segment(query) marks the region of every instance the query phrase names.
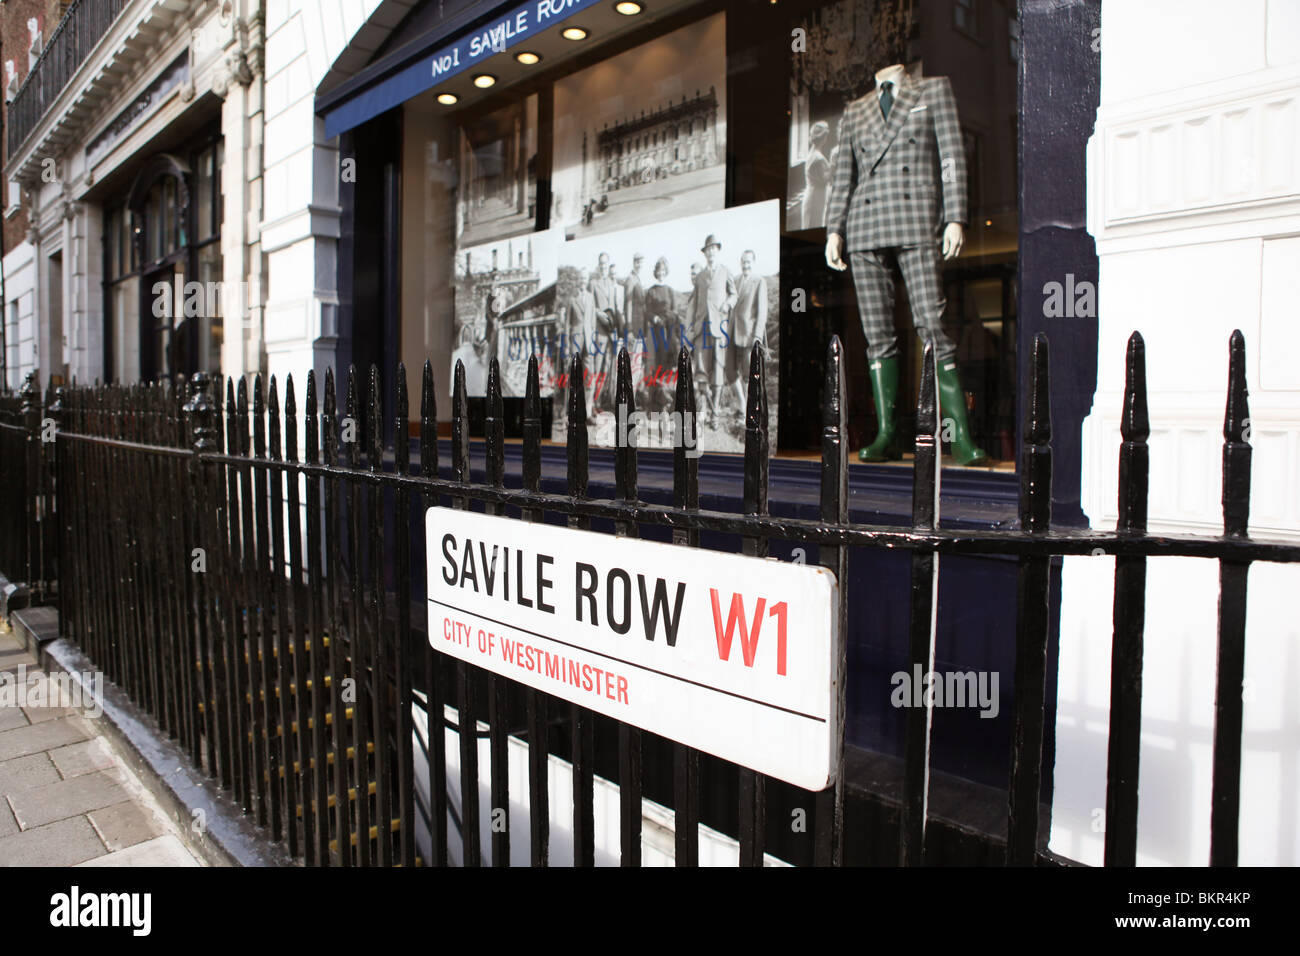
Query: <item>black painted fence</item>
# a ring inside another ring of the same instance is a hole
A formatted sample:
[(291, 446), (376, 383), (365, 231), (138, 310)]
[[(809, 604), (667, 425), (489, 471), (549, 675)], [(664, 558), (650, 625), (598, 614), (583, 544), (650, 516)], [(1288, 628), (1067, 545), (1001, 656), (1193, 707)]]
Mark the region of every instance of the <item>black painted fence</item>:
[[(37, 600), (59, 602), (61, 635), (74, 641), (277, 841), (309, 865), (447, 864), (449, 816), (461, 834), (464, 861), (481, 860), (478, 800), (449, 807), (444, 733), (429, 733), (430, 859), (417, 859), (412, 705), (437, 716), (450, 704), (460, 725), (460, 794), (478, 794), (478, 720), (489, 726), (491, 807), (509, 806), (506, 751), (512, 736), (527, 742), (531, 862), (549, 863), (548, 729), (563, 722), (573, 776), (575, 862), (594, 862), (595, 714), (435, 652), (412, 616), (412, 511), (440, 504), (537, 521), (559, 514), (573, 528), (611, 521), (617, 535), (666, 526), (678, 546), (698, 546), (700, 531), (739, 534), (746, 554), (764, 556), (772, 538), (818, 546), (819, 561), (844, 581), (849, 549), (888, 547), (911, 552), (910, 664), (931, 671), (940, 554), (1013, 554), (1019, 563), (1014, 716), (1005, 862), (1028, 865), (1044, 860), (1040, 816), (1050, 561), (1054, 555), (1116, 555), (1105, 863), (1135, 862), (1146, 558), (1191, 555), (1220, 561), (1218, 676), (1214, 744), (1211, 864), (1233, 865), (1237, 858), (1247, 569), (1253, 561), (1300, 562), (1300, 545), (1254, 540), (1247, 533), (1251, 456), (1243, 338), (1232, 334), (1223, 454), (1223, 535), (1154, 537), (1146, 532), (1149, 433), (1143, 341), (1136, 332), (1129, 341), (1120, 456), (1119, 524), (1115, 532), (1050, 529), (1051, 446), (1047, 340), (1035, 340), (1023, 427), (1019, 529), (958, 532), (939, 528), (939, 419), (932, 347), (926, 345), (918, 405), (911, 529), (848, 523), (845, 380), (839, 338), (829, 345), (823, 401), (820, 522), (768, 516), (768, 422), (762, 348), (751, 353), (742, 514), (701, 511), (690, 433), (675, 451), (672, 506), (638, 501), (636, 447), (617, 448), (615, 499), (588, 498), (588, 442), (581, 358), (575, 357), (568, 381), (567, 494), (541, 492), (542, 430), (536, 362), (530, 363), (523, 418), (522, 487), (506, 487), (500, 372), (490, 369), (486, 418), (486, 482), (472, 484), (464, 371), (456, 366), (450, 468), (439, 470), (437, 440), (422, 443), (418, 466), (410, 460), (406, 371), (399, 365), (394, 385), (395, 449), (385, 457), (380, 376), (372, 366), (366, 401), (352, 370), (340, 412), (332, 373), (319, 391), (309, 374), (302, 414), (291, 376), (281, 396), (276, 381), (226, 381), (223, 400), (203, 373), (189, 382), (61, 388), (43, 398), (33, 377), (19, 396), (0, 395), (0, 572), (30, 582)], [(924, 706), (908, 710), (897, 861), (916, 866), (925, 860), (931, 712)], [(643, 730), (619, 723), (617, 738), (622, 863), (641, 863)], [(677, 865), (698, 863), (700, 754), (671, 743)], [(837, 785), (811, 797), (815, 864), (839, 865), (845, 857), (843, 739)], [(766, 779), (738, 767), (740, 864), (763, 864)], [(424, 364), (419, 434), (437, 435), (434, 378)], [(676, 410), (696, 410), (689, 354), (679, 360)], [(494, 865), (508, 863), (513, 833), (493, 829), (487, 854)], [(632, 405), (630, 363), (624, 352), (617, 363), (617, 402)], [(840, 590), (838, 667), (843, 695), (847, 594)]]

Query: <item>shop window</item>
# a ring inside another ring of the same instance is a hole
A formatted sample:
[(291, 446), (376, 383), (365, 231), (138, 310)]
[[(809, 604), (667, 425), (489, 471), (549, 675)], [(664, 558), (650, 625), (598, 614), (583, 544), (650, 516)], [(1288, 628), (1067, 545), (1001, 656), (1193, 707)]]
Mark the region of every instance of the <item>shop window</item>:
[(145, 159), (126, 195), (104, 205), (102, 244), (104, 258), (105, 371), (120, 382), (191, 374), (199, 369), (219, 374), (224, 333), (223, 307), (229, 295), (222, 285), (222, 259), (220, 250), (221, 140), (210, 134), (195, 141), (188, 149)]
[(952, 0), (953, 8), (953, 25), (959, 31), (973, 38), (978, 39), (980, 35), (980, 29), (978, 5), (979, 0)]
[[(482, 99), (443, 105), (436, 87), (402, 105), (401, 352), (410, 369), (431, 356), (445, 395), (457, 360), (464, 363), (471, 394), (483, 394), (490, 359), (499, 359), (507, 402), (522, 397), (528, 358), (537, 357), (556, 440), (562, 440), (570, 359), (579, 350), (586, 366), (585, 395), (593, 445), (614, 445), (622, 435), (613, 400), (614, 359), (620, 346), (629, 349), (638, 410), (654, 413), (671, 408), (679, 346), (690, 348), (704, 450), (740, 452), (749, 348), (756, 340), (766, 346), (771, 425), (778, 453), (802, 454), (817, 447), (825, 347), (835, 333), (845, 342), (854, 448), (870, 447), (882, 427), (867, 354), (897, 349), (896, 432), (910, 448), (921, 352), (916, 326), (934, 329), (954, 357), (962, 408), (948, 413), (995, 468), (1014, 467), (1017, 216), (1015, 109), (1019, 27), (1009, 19), (1010, 58), (986, 43), (973, 57), (968, 39), (982, 37), (982, 0), (814, 0), (777, 4), (706, 0), (660, 17), (648, 11), (642, 28), (603, 45), (598, 31), (569, 59), (551, 55), (532, 77), (498, 85)], [(875, 284), (861, 281), (873, 235), (830, 220), (851, 205), (854, 217), (885, 229), (890, 210), (871, 220), (868, 204), (895, 205), (893, 219), (920, 219), (928, 252), (920, 267), (894, 252), (907, 236), (885, 235)], [(886, 120), (875, 76), (890, 66), (901, 67), (890, 97), (898, 114)], [(827, 265), (827, 237), (835, 225), (846, 230), (845, 272)], [(638, 445), (668, 447), (674, 436), (654, 421), (639, 429)], [(962, 226), (959, 253), (941, 256), (950, 221)], [(889, 190), (858, 189), (875, 174), (892, 178)], [(852, 174), (837, 189), (836, 169)]]

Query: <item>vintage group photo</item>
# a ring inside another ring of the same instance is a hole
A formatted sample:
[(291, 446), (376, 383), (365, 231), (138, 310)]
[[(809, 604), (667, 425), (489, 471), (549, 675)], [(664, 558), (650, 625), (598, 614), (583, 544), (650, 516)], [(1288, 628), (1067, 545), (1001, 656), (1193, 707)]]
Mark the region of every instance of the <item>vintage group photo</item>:
[[(636, 407), (649, 413), (673, 410), (680, 348), (691, 351), (700, 448), (706, 451), (742, 452), (750, 350), (757, 341), (767, 350), (766, 381), (774, 431), (779, 281), (779, 201), (773, 200), (608, 235), (565, 242), (560, 249), (554, 308), (569, 342), (583, 346), (588, 380), (584, 384), (592, 443), (606, 447), (618, 443), (615, 397), (617, 356), (621, 347), (629, 351)], [(670, 448), (675, 437), (652, 428), (640, 434), (642, 445)], [(563, 438), (565, 409), (557, 404), (553, 421), (557, 441)]]

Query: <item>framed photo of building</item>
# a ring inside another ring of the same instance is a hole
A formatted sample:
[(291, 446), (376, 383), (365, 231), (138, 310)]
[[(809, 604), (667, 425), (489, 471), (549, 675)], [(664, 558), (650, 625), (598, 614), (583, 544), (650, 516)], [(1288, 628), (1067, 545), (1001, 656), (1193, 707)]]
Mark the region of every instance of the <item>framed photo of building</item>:
[[(772, 200), (562, 243), (559, 249), (554, 312), (559, 318), (567, 347), (583, 349), (586, 378), (584, 384), (591, 443), (609, 448), (628, 440), (629, 425), (615, 407), (617, 352), (626, 347), (631, 362), (636, 438), (638, 447), (674, 448), (681, 421), (673, 419), (679, 350), (684, 346), (692, 353), (699, 451), (743, 452), (747, 380), (752, 344), (761, 341), (767, 350), (766, 374), (772, 435), (776, 433), (779, 316), (780, 200)], [(563, 441), (566, 416), (565, 402), (554, 403), (554, 439)]]
[(457, 206), (457, 241), (460, 246), (470, 246), (534, 230), (537, 221), (538, 95), (532, 94), (501, 109), (477, 118), (459, 128), (458, 136), (459, 192)]
[(570, 239), (681, 217), (687, 213), (721, 209), (725, 204), (726, 148), (726, 63), (720, 52), (726, 48), (725, 14), (718, 13), (559, 80), (554, 87), (554, 143), (552, 224), (563, 225)]

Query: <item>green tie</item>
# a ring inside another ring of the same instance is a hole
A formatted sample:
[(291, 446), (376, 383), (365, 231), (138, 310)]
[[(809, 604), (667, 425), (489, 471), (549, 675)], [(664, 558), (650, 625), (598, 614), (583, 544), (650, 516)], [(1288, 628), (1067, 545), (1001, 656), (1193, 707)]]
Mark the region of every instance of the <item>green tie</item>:
[(883, 118), (887, 121), (893, 104), (894, 98), (892, 91), (893, 82), (884, 82), (882, 85), (882, 92), (880, 98), (880, 105)]

